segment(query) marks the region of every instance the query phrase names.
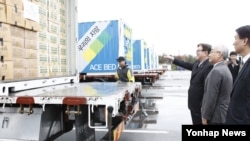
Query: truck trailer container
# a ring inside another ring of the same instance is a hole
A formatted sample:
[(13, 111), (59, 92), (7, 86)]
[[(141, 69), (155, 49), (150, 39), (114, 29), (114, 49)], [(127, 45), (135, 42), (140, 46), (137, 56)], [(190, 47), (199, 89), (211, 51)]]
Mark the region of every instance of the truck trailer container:
[(166, 70), (167, 69), (161, 68), (159, 68), (159, 57), (157, 53), (155, 52), (151, 54), (152, 59), (153, 57), (152, 62), (153, 62), (151, 66), (153, 67), (147, 71), (153, 73), (158, 73), (160, 75), (164, 74)]
[(154, 49), (155, 48), (149, 48), (148, 51), (149, 49), (149, 54), (150, 58), (149, 59), (150, 65), (150, 69), (147, 71), (150, 73), (155, 73), (159, 74), (159, 76), (165, 73), (166, 69), (163, 69), (159, 68), (159, 59), (157, 53)]
[(133, 63), (134, 63), (133, 67), (135, 79), (137, 82), (141, 82), (143, 84), (147, 84), (151, 85), (157, 80), (158, 76), (158, 74), (156, 73), (149, 73), (150, 69), (149, 69), (150, 67), (148, 63), (153, 61), (151, 59), (150, 61), (151, 55), (149, 55), (148, 50), (149, 49), (146, 45), (145, 41), (143, 40), (134, 40), (133, 43)]
[(145, 59), (144, 51), (146, 47), (146, 44), (144, 40), (134, 40), (133, 43), (133, 68), (134, 72), (141, 71), (145, 71), (146, 62)]
[(120, 56), (125, 56), (127, 65), (132, 69), (133, 64), (132, 55), (133, 55), (132, 48), (132, 31), (130, 27), (126, 23), (121, 20), (110, 20), (108, 21), (104, 21), (84, 22), (78, 24), (78, 37), (79, 39), (77, 49), (77, 55), (79, 62), (78, 68), (82, 76), (84, 76), (84, 80), (88, 81), (88, 80), (92, 81), (91, 78), (100, 80), (101, 78), (106, 80), (111, 79), (115, 73), (117, 68), (118, 68), (118, 64), (116, 59)]

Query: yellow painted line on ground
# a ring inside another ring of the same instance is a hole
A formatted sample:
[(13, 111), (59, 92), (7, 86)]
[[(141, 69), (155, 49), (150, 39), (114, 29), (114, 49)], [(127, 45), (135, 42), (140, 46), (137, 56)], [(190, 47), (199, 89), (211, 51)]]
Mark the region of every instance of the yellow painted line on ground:
[[(146, 133), (161, 134), (168, 134), (169, 132), (168, 131), (164, 131), (160, 130), (161, 131), (153, 130), (131, 130), (125, 129), (127, 130), (123, 130), (123, 133)], [(105, 129), (95, 129), (95, 131), (105, 131), (105, 132), (109, 130)]]

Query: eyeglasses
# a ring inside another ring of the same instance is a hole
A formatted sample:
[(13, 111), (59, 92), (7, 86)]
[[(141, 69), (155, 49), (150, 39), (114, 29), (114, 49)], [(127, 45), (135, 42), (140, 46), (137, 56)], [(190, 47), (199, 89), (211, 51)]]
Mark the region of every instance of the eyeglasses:
[(196, 50), (197, 54), (199, 52), (203, 52), (203, 50)]

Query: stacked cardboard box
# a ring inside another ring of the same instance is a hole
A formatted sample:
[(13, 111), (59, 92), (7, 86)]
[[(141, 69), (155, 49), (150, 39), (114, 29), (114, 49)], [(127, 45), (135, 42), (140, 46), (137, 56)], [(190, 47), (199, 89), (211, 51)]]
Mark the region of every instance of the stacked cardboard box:
[(2, 72), (1, 76), (4, 76), (4, 80), (10, 80), (15, 78), (16, 79), (21, 79), (25, 77), (25, 58), (24, 39), (23, 40), (24, 33), (24, 29), (4, 23), (1, 23), (1, 28), (0, 26), (1, 31), (0, 33), (1, 43), (0, 47), (1, 53), (0, 52), (2, 67)]
[(24, 10), (23, 12), (23, 1), (21, 0), (7, 0), (5, 1), (6, 7), (5, 5), (6, 11), (6, 22), (9, 24), (24, 28), (25, 26), (25, 20), (23, 14)]
[(38, 33), (38, 66), (39, 64), (38, 71), (38, 77), (49, 77), (49, 45), (48, 41), (49, 37), (48, 30), (48, 0), (39, 0), (39, 20), (40, 30)]
[[(34, 31), (39, 31), (40, 29), (39, 22), (38, 24), (39, 19), (35, 20), (27, 19), (25, 19), (25, 29), (26, 27), (25, 34), (25, 38), (26, 58), (26, 68), (25, 73), (26, 78), (37, 78), (38, 76), (38, 43), (37, 32)], [(34, 0), (28, 0), (31, 2), (28, 8), (29, 9), (36, 9), (36, 13), (34, 11), (30, 11), (30, 12), (34, 12), (35, 14), (38, 14), (38, 1)]]
[(59, 62), (59, 47), (60, 35), (59, 33), (61, 24), (59, 18), (59, 6), (60, 8), (59, 1), (57, 0), (49, 0), (48, 3), (48, 25), (49, 43), (49, 68), (50, 76), (58, 76), (60, 75), (59, 70), (60, 63)]
[(58, 76), (59, 74), (59, 60), (58, 51), (59, 53), (58, 46), (58, 34), (50, 33), (49, 34), (49, 68), (50, 76)]
[(0, 4), (0, 22), (6, 22), (6, 14), (5, 5), (1, 3)]
[[(38, 9), (39, 9), (38, 7), (38, 3), (40, 3), (36, 0), (28, 0), (24, 1), (26, 6), (24, 7), (25, 9), (28, 13), (32, 13), (32, 17), (33, 17), (32, 19), (26, 18), (25, 21), (25, 28), (31, 30), (35, 31), (39, 31), (40, 27), (39, 26), (39, 22), (38, 24), (39, 20), (38, 17), (39, 17), (39, 15), (40, 17)], [(32, 10), (35, 9), (35, 11)]]
[[(37, 77), (34, 72), (38, 72), (36, 71), (38, 66), (37, 61), (37, 31), (39, 28), (38, 23), (30, 19), (24, 17), (25, 8), (27, 8), (27, 5), (37, 5), (37, 1), (31, 0), (2, 0), (0, 3), (0, 59), (1, 57), (0, 72), (1, 80), (25, 79), (32, 77)], [(29, 72), (32, 70), (33, 72)]]
[[(38, 60), (39, 68), (39, 77), (54, 76), (66, 75), (66, 54), (66, 23), (65, 25), (66, 20), (65, 9), (66, 11), (65, 0), (41, 0), (39, 3), (39, 8), (40, 22), (39, 20), (40, 27), (40, 31), (38, 34), (38, 42), (39, 62)], [(64, 73), (61, 73), (61, 70), (63, 70)], [(60, 68), (63, 66), (63, 69)], [(63, 62), (60, 60), (64, 60)]]
[(0, 0), (0, 74), (1, 80), (25, 79), (55, 76), (63, 75), (67, 75), (67, 68), (66, 31), (66, 8), (65, 4), (66, 0)]
[(25, 46), (26, 50), (25, 54), (26, 62), (26, 69), (25, 73), (26, 78), (37, 78), (38, 76), (38, 59), (37, 36), (37, 32), (36, 32), (29, 30), (25, 30)]
[[(26, 60), (26, 51), (24, 43), (24, 30), (25, 29), (13, 26), (11, 28), (12, 44), (13, 56), (14, 77), (16, 79), (21, 79), (25, 78), (25, 74)], [(14, 72), (19, 72), (19, 74), (18, 76), (14, 76), (17, 74)], [(19, 69), (16, 71), (14, 70)]]
[(67, 56), (66, 58), (67, 53), (66, 46), (67, 46), (66, 37), (66, 11), (65, 13), (66, 8), (65, 1), (63, 0), (59, 0), (60, 5), (59, 8), (60, 24), (60, 28), (59, 32), (60, 36), (59, 43), (59, 54), (60, 70), (60, 74), (63, 75), (67, 75)]

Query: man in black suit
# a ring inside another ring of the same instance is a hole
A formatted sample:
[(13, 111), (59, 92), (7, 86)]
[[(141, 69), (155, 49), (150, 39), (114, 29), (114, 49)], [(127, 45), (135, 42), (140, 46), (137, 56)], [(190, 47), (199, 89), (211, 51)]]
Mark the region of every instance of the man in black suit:
[(233, 51), (231, 53), (230, 51), (230, 56), (229, 60), (230, 58), (228, 65), (228, 67), (231, 73), (233, 78), (233, 82), (234, 82), (238, 74), (239, 70), (239, 65), (240, 65), (238, 60), (237, 59), (237, 53)]
[(235, 40), (233, 44), (235, 48), (235, 51), (242, 56), (243, 66), (238, 75), (234, 83), (233, 89), (231, 95), (231, 99), (227, 113), (226, 123), (229, 124), (250, 124), (250, 58), (250, 25), (246, 25), (246, 26), (239, 27), (236, 31)]
[(173, 63), (186, 69), (192, 71), (190, 83), (190, 86), (188, 92), (188, 108), (190, 109), (191, 113), (192, 121), (194, 125), (201, 124), (202, 124), (201, 109), (202, 102), (204, 91), (204, 86), (206, 77), (212, 68), (212, 66), (209, 62), (208, 60), (208, 56), (211, 50), (211, 45), (202, 43), (197, 45), (197, 52), (196, 50), (197, 56), (197, 60), (193, 63), (185, 62), (181, 60), (174, 58), (175, 57), (165, 55), (164, 57), (173, 61)]

